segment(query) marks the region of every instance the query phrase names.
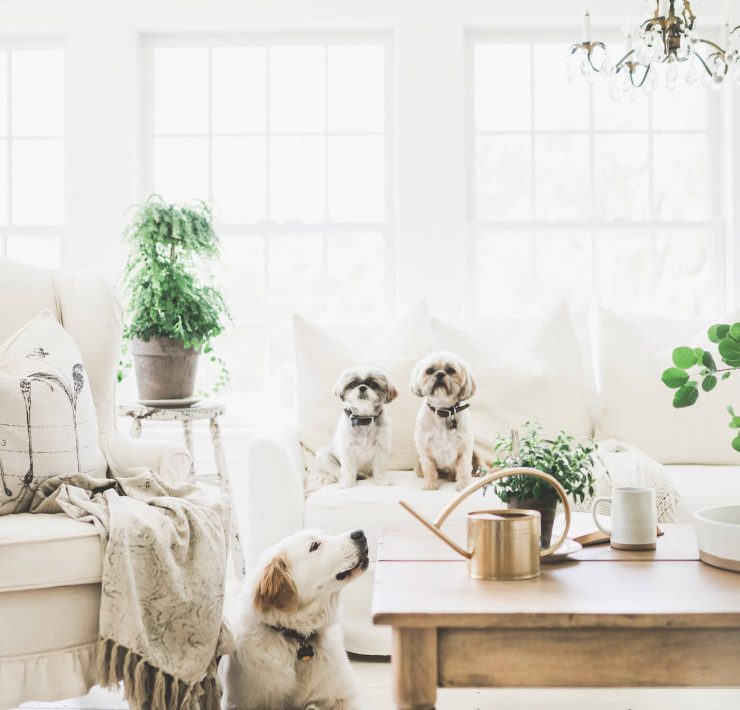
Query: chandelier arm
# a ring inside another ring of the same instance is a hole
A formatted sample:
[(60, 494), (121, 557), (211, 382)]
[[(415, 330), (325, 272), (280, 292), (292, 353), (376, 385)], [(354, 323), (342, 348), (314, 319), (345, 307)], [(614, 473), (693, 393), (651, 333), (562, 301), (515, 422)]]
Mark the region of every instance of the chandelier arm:
[(617, 73), (626, 66), (625, 61), (629, 57), (635, 53), (635, 49), (632, 49), (623, 56), (615, 65), (615, 73)]
[(694, 57), (698, 58), (706, 72), (710, 77), (714, 74), (713, 73), (702, 56), (701, 55), (697, 53), (693, 53)]
[(641, 80), (636, 84), (634, 80), (634, 72), (630, 70), (629, 79), (630, 77), (630, 82), (634, 88), (639, 89), (644, 85), (652, 65), (638, 65), (640, 66), (644, 66), (645, 70)]
[(714, 48), (718, 54), (724, 57), (725, 53), (726, 53), (724, 49), (713, 41), (701, 38), (698, 38), (697, 42), (705, 44)]

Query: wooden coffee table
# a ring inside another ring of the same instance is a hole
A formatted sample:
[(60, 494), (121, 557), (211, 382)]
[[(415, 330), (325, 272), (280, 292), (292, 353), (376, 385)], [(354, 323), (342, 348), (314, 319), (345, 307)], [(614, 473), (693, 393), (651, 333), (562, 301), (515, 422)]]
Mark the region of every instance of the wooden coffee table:
[[(373, 601), (373, 623), (393, 626), (393, 670), (395, 702), (402, 710), (434, 708), (437, 687), (740, 687), (740, 575), (711, 567), (699, 562), (693, 525), (664, 525), (665, 534), (653, 552), (616, 551), (605, 545), (585, 548), (568, 562), (543, 565), (540, 578), (513, 582), (491, 582), (468, 579), (465, 562), (421, 527), (384, 528), (379, 549)], [(463, 544), (464, 528), (451, 526), (445, 529)]]

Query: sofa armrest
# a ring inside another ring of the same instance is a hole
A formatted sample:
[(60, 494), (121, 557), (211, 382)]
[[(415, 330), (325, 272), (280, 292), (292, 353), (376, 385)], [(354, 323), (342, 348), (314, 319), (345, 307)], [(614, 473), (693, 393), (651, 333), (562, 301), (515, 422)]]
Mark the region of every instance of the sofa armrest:
[(184, 481), (191, 468), (192, 460), (188, 451), (183, 447), (160, 441), (136, 439), (118, 432), (111, 432), (101, 435), (100, 445), (109, 467), (117, 475), (125, 474), (128, 469), (146, 467), (159, 474), (165, 482), (172, 484)]
[(304, 509), (304, 467), (297, 435), (293, 430), (274, 433), (263, 433), (255, 435), (249, 443), (246, 456), (246, 474), (242, 488), (243, 504), (240, 508), (244, 511), (242, 528), (245, 538), (244, 543), (247, 568), (252, 568), (263, 551), (286, 536), (301, 529), (303, 525)]

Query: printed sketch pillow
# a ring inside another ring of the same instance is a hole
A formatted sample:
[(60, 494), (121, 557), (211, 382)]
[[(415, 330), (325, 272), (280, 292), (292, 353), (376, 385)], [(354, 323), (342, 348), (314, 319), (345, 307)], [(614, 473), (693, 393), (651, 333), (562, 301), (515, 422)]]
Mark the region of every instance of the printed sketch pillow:
[(98, 445), (98, 428), (91, 391), (79, 350), (71, 337), (48, 310), (44, 310), (0, 346), (0, 515), (28, 511), (36, 488), (46, 478), (64, 473), (82, 472), (94, 476), (105, 476), (107, 465)]

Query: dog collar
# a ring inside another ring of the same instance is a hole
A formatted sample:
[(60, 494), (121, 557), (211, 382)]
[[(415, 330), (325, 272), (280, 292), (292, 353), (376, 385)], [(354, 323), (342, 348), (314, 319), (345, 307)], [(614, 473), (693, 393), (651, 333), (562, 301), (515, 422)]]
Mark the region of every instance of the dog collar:
[(453, 417), (458, 413), (470, 407), (470, 402), (459, 402), (451, 407), (433, 407), (431, 404), (427, 403), (430, 409), (438, 416), (445, 419)]
[(275, 632), (279, 633), (287, 639), (298, 642), (297, 659), (303, 662), (308, 662), (314, 657), (315, 653), (312, 642), (316, 640), (319, 635), (317, 631), (307, 635), (302, 634), (295, 630), (281, 626), (265, 624)]
[(344, 409), (345, 414), (349, 417), (352, 427), (361, 426), (367, 426), (371, 424), (375, 421), (379, 415), (359, 415), (354, 413), (348, 408)]

